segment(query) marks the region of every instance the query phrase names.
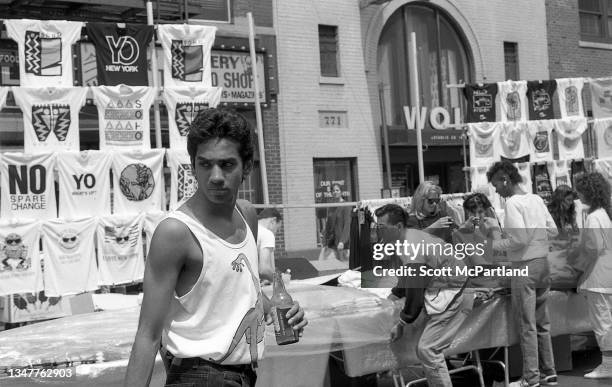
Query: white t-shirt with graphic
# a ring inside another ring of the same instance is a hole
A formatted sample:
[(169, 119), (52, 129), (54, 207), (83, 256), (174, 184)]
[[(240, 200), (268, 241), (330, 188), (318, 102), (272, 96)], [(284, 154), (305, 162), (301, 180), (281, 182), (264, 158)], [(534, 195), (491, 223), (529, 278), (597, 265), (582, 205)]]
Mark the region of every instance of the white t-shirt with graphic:
[(565, 185), (572, 186), (567, 160), (554, 160), (553, 163), (552, 168), (554, 172), (551, 176), (552, 184), (554, 189), (560, 185)]
[(48, 220), (42, 224), (42, 233), (43, 251), (45, 252), (44, 271), (45, 295), (49, 297), (77, 294), (98, 289), (98, 277), (94, 241), (98, 222), (96, 218), (85, 218), (69, 222), (61, 219)]
[(66, 218), (77, 218), (91, 216), (111, 215), (110, 169), (112, 160), (112, 153), (103, 151), (90, 150), (81, 152), (61, 152), (57, 154), (57, 161), (59, 192), (59, 217)]
[(211, 87), (211, 51), (214, 41), (217, 28), (212, 26), (181, 24), (158, 25), (158, 37), (164, 51), (164, 87), (172, 87), (192, 85), (196, 84), (206, 87)]
[(54, 181), (55, 153), (40, 154), (5, 153), (0, 156), (0, 178), (1, 206), (0, 217), (4, 219), (17, 218), (49, 219), (57, 217), (57, 213)]
[(607, 118), (605, 119), (595, 119), (593, 123), (593, 130), (595, 134), (597, 146), (597, 156), (600, 158), (605, 158), (612, 157), (612, 118)]
[(565, 119), (554, 120), (555, 128), (557, 135), (560, 160), (581, 159), (585, 157), (582, 136), (587, 127), (587, 122), (585, 117), (577, 117)]
[(497, 141), (497, 134), (499, 127), (499, 123), (491, 122), (483, 122), (479, 123), (468, 123), (470, 158), (470, 164), (472, 167), (483, 166), (488, 166), (497, 160), (498, 156), (496, 152), (495, 142)]
[(537, 121), (530, 121), (527, 123), (527, 127), (531, 149), (531, 157), (530, 161), (534, 162), (545, 161), (553, 161), (553, 148), (551, 138), (551, 133), (554, 126), (553, 120), (539, 120)]
[(582, 91), (584, 84), (584, 78), (563, 78), (561, 79), (557, 79), (557, 91), (561, 116), (561, 118), (565, 118), (577, 116), (582, 117), (584, 116), (584, 112), (582, 100)]
[(43, 282), (39, 251), (40, 229), (40, 223), (35, 219), (22, 218), (14, 221), (0, 220), (0, 296), (29, 292), (34, 293), (43, 289)]
[(78, 151), (80, 146), (79, 127), (79, 113), (86, 100), (87, 88), (78, 87), (64, 88), (47, 87), (43, 88), (31, 88), (13, 87), (12, 91), (16, 102), (22, 111), (24, 120), (24, 153), (37, 153), (67, 150)]
[(179, 207), (197, 191), (198, 185), (195, 177), (193, 173), (189, 155), (186, 151), (182, 151), (169, 149), (167, 152), (168, 165), (170, 169), (171, 180), (170, 185), (170, 202), (169, 209), (172, 211)]
[(150, 149), (150, 108), (158, 89), (144, 86), (133, 86), (119, 85), (117, 86), (104, 86), (92, 87), (95, 102), (97, 106), (99, 118), (100, 150), (117, 149)]
[(215, 107), (219, 104), (221, 95), (221, 88), (184, 87), (180, 88), (164, 88), (164, 99), (168, 113), (169, 139), (170, 149), (186, 150), (187, 139), (187, 135), (192, 122), (200, 111), (208, 108)]
[(515, 167), (517, 168), (520, 175), (523, 181), (518, 185), (524, 192), (529, 193), (533, 193), (531, 171), (531, 167), (529, 163), (514, 163)]
[(24, 87), (44, 87), (48, 86), (61, 87), (73, 87), (73, 77), (72, 46), (80, 38), (83, 22), (50, 20), (12, 19), (5, 19), (4, 23), (6, 27), (8, 37), (16, 41), (18, 45), (20, 69), (20, 85)]
[(164, 201), (163, 158), (165, 149), (151, 149), (149, 150), (126, 150), (113, 152), (112, 168), (113, 174), (113, 213), (118, 214), (143, 212), (163, 209)]
[(529, 113), (528, 109), (527, 88), (527, 81), (506, 81), (504, 82), (498, 82), (498, 94), (500, 103), (501, 117), (501, 122), (512, 121), (527, 121)]
[(117, 285), (141, 281), (144, 275), (144, 263), (142, 237), (144, 213), (132, 215), (113, 215), (99, 218), (97, 229), (97, 236), (98, 262), (99, 285)]
[(590, 78), (589, 83), (592, 105), (593, 118), (612, 118), (612, 77), (596, 79)]
[(504, 157), (510, 159), (517, 159), (529, 155), (531, 150), (528, 134), (527, 123), (525, 122), (503, 122), (499, 124), (498, 136), (495, 145), (497, 150), (496, 152), (500, 157)]

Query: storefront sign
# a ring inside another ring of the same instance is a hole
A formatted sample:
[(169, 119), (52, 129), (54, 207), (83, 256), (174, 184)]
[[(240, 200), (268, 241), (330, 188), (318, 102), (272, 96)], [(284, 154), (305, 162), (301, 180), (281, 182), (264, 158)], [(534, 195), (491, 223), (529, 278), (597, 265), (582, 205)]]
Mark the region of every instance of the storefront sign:
[[(429, 113), (429, 122), (432, 128), (436, 130), (447, 130), (452, 125), (459, 125), (461, 122), (461, 114), (459, 108), (453, 108), (453, 112), (454, 122), (451, 122), (451, 115), (444, 107), (433, 107)], [(415, 128), (424, 129), (425, 127), (425, 122), (428, 116), (427, 112), (428, 108), (423, 106), (419, 111), (416, 107), (410, 107), (404, 106), (404, 113), (408, 130), (414, 130)], [(458, 126), (456, 129), (460, 129)]]
[[(255, 89), (251, 59), (250, 55), (245, 52), (223, 51), (213, 51), (211, 55), (212, 79), (212, 86), (223, 87), (221, 102), (234, 103), (255, 103)], [(260, 103), (266, 103), (264, 60), (264, 54), (257, 54), (257, 75), (259, 90), (259, 95)]]

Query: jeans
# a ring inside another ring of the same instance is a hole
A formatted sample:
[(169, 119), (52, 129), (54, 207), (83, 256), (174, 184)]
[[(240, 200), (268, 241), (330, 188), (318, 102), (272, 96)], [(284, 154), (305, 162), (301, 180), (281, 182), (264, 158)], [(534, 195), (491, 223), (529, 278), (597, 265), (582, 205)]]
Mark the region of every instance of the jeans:
[(250, 365), (220, 365), (209, 362), (203, 359), (177, 359), (175, 358), (168, 372), (165, 387), (255, 387), (256, 375)]
[(523, 360), (523, 377), (530, 385), (539, 383), (541, 369), (543, 376), (556, 375), (550, 331), (550, 323), (547, 305), (547, 298), (550, 285), (550, 267), (546, 257), (513, 263), (513, 268), (528, 268), (528, 276), (524, 277), (518, 276), (511, 278), (512, 298), (513, 313), (517, 319), (519, 330), (520, 344)]
[(473, 293), (463, 293), (455, 299), (449, 307), (443, 312), (438, 314), (428, 316), (426, 325), (417, 345), (417, 357), (422, 363), (429, 387), (452, 387), (452, 384), (444, 356), (443, 351), (449, 347), (463, 322), (472, 309), (473, 303)]

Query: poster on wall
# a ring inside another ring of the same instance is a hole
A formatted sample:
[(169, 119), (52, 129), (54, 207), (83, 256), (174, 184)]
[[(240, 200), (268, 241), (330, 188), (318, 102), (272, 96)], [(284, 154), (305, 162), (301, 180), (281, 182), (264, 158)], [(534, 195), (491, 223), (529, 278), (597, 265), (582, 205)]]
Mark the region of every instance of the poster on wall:
[[(230, 51), (213, 51), (211, 55), (212, 81), (212, 87), (222, 87), (221, 102), (234, 103), (255, 103), (255, 89), (252, 64), (250, 54), (246, 52)], [(257, 75), (259, 90), (259, 95), (260, 103), (266, 103), (266, 81), (264, 69), (264, 54), (256, 54), (256, 61)]]

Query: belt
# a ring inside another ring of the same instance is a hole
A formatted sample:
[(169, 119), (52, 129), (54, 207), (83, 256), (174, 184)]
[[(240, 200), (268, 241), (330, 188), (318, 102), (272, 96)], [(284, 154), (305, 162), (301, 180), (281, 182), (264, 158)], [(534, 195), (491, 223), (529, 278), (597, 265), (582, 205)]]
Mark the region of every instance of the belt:
[(200, 365), (208, 365), (221, 370), (230, 371), (241, 373), (248, 371), (253, 371), (254, 368), (256, 368), (256, 363), (252, 364), (230, 365), (220, 364), (207, 360), (198, 357), (186, 358), (180, 358), (176, 357), (168, 351), (166, 355), (170, 360), (171, 365), (189, 368), (196, 368)]

